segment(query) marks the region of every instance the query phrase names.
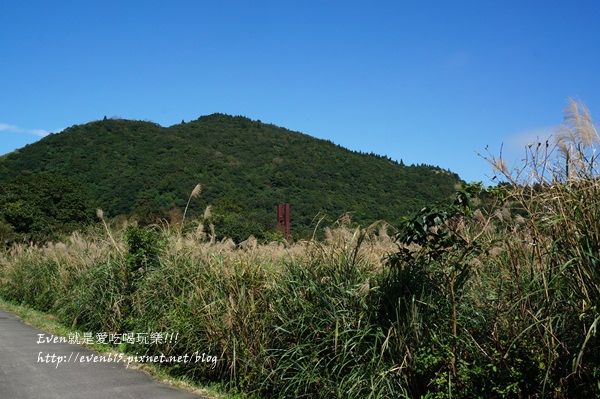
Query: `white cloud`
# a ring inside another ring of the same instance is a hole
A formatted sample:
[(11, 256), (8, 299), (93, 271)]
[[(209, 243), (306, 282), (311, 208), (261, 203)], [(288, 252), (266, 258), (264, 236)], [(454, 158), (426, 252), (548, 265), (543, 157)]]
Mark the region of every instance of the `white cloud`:
[(14, 125), (4, 123), (0, 123), (0, 132), (7, 132), (21, 134), (25, 134), (32, 135), (40, 137), (46, 137), (49, 133), (48, 131), (40, 129), (24, 129)]
[(17, 129), (17, 127), (16, 126), (2, 123), (0, 123), (0, 131), (11, 130)]
[(539, 142), (544, 143), (548, 140), (552, 141), (556, 131), (559, 126), (546, 126), (542, 127), (534, 128), (518, 132), (508, 137), (505, 143), (507, 149), (517, 152), (522, 151), (528, 146)]
[(49, 132), (44, 130), (38, 129), (36, 130), (30, 130), (29, 132), (32, 134), (36, 135), (40, 137), (44, 137), (48, 135), (49, 133)]

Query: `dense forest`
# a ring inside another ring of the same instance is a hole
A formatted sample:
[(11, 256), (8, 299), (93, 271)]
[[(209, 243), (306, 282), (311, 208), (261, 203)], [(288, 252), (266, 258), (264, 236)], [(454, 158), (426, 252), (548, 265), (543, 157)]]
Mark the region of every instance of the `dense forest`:
[[(448, 198), (460, 180), (457, 175), (437, 167), (422, 165), (407, 166), (383, 156), (353, 152), (331, 142), (244, 117), (214, 114), (166, 128), (151, 122), (109, 119), (74, 126), (0, 158), (0, 230), (16, 232), (29, 239), (51, 235), (40, 226), (31, 231), (14, 223), (33, 213), (47, 229), (70, 224), (69, 212), (80, 213), (73, 221), (82, 222), (93, 218), (96, 208), (102, 208), (108, 217), (133, 217), (142, 225), (163, 220), (180, 221), (191, 191), (200, 182), (202, 193), (190, 202), (187, 219), (203, 215), (207, 206), (211, 205), (211, 217), (218, 234), (240, 240), (251, 234), (261, 237), (276, 228), (275, 210), (278, 203), (290, 203), (292, 207), (292, 230), (296, 236), (308, 235), (317, 219), (333, 220), (348, 212), (354, 221), (364, 225), (381, 219), (396, 225), (404, 215), (425, 205)], [(53, 198), (50, 204), (44, 202), (49, 196)]]

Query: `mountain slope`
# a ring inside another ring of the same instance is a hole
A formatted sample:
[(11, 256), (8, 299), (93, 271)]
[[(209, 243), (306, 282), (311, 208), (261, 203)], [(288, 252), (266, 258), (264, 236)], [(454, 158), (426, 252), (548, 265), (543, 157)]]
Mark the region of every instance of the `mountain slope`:
[(188, 215), (200, 214), (209, 203), (218, 215), (235, 215), (266, 230), (274, 225), (276, 203), (292, 203), (292, 226), (297, 231), (308, 227), (315, 216), (320, 213), (335, 219), (345, 212), (351, 212), (355, 221), (363, 224), (382, 219), (395, 223), (406, 213), (426, 204), (447, 198), (460, 180), (457, 175), (432, 166), (404, 166), (385, 157), (352, 152), (332, 143), (282, 128), (241, 117), (214, 114), (166, 128), (150, 122), (122, 120), (105, 120), (74, 126), (0, 158), (0, 183), (20, 174), (50, 173), (66, 176), (83, 184), (109, 216), (138, 214), (142, 217), (185, 207), (191, 189), (199, 182), (204, 186), (201, 196), (191, 202)]

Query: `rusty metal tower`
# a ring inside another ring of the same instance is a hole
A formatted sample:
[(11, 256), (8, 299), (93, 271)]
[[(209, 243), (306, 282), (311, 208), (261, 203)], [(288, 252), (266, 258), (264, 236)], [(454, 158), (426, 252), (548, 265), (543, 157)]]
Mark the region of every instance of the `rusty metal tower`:
[(277, 204), (277, 221), (278, 231), (284, 234), (287, 241), (291, 240), (290, 239), (290, 231), (291, 233), (290, 224), (290, 206), (289, 202), (284, 204)]

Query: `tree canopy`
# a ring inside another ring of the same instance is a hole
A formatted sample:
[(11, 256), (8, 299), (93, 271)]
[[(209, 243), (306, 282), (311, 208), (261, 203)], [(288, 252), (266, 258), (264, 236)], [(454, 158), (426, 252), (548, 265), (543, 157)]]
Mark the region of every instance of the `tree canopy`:
[(10, 180), (0, 187), (0, 242), (9, 242), (14, 240), (35, 241), (44, 241), (81, 228), (93, 220), (93, 202), (84, 186), (64, 176), (49, 174), (24, 174)]
[(191, 190), (200, 182), (203, 187), (202, 195), (190, 202), (187, 219), (202, 215), (206, 206), (211, 205), (218, 235), (220, 222), (223, 230), (241, 226), (257, 235), (276, 227), (275, 209), (278, 203), (290, 203), (292, 207), (292, 230), (297, 233), (308, 232), (315, 217), (324, 215), (333, 220), (347, 212), (360, 224), (367, 224), (377, 220), (385, 220), (393, 224), (399, 222), (404, 215), (427, 204), (450, 197), (460, 179), (457, 175), (437, 167), (425, 165), (404, 165), (385, 156), (353, 152), (331, 142), (244, 117), (214, 114), (166, 128), (154, 123), (119, 119), (106, 119), (72, 127), (27, 146), (0, 159), (0, 184), (21, 174), (49, 173), (66, 177), (81, 183), (109, 217), (134, 215), (141, 221), (152, 221), (184, 208)]

